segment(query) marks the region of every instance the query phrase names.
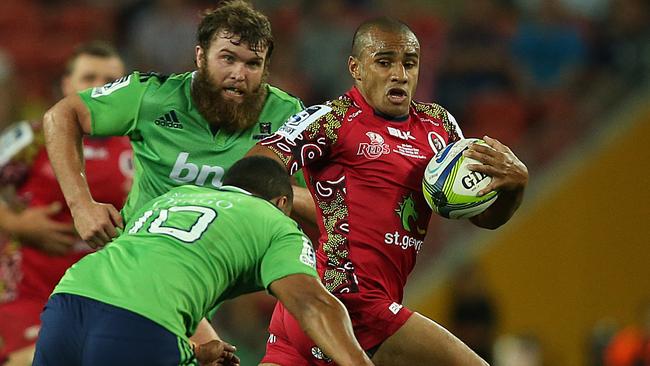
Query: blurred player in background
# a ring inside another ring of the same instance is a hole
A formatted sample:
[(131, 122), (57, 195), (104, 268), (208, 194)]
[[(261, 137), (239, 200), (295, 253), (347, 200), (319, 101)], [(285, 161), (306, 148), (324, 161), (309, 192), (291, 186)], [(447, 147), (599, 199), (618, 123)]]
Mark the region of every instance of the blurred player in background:
[[(3, 134), (3, 152), (8, 153), (3, 159), (0, 171), (4, 194), (0, 203), (0, 231), (9, 237), (10, 242), (4, 244), (15, 248), (20, 263), (18, 267), (20, 280), (14, 293), (5, 292), (2, 296), (6, 302), (0, 304), (0, 360), (7, 358), (10, 353), (31, 345), (35, 342), (40, 323), (39, 315), (51, 292), (67, 268), (88, 253), (90, 249), (74, 231), (71, 214), (67, 207), (47, 157), (42, 131), (37, 123), (19, 122), (8, 127)], [(130, 187), (132, 172), (132, 154), (128, 139), (120, 137), (110, 138), (88, 138), (83, 141), (82, 149), (85, 160), (85, 172), (91, 192), (100, 200), (119, 207), (123, 204)], [(92, 42), (78, 47), (68, 62), (60, 86), (65, 97), (89, 88), (103, 85), (124, 75), (124, 64), (113, 47), (103, 42)]]
[[(269, 20), (244, 1), (230, 1), (215, 10), (206, 12), (198, 27), (195, 59), (198, 71), (168, 76), (136, 72), (112, 83), (63, 99), (45, 114), (45, 131), (47, 148), (80, 236), (96, 247), (102, 246), (116, 236), (118, 227), (146, 202), (178, 185), (191, 184), (215, 189), (221, 186), (224, 173), (259, 140), (270, 135), (290, 116), (303, 109), (300, 100), (266, 83), (268, 68), (274, 45)], [(134, 153), (135, 174), (132, 189), (120, 216), (114, 206), (98, 199), (89, 193), (78, 148), (83, 134), (98, 136), (126, 135), (130, 137)], [(207, 331), (206, 336), (216, 338), (207, 321), (198, 329)]]
[[(341, 303), (324, 289), (318, 278), (314, 251), (309, 240), (288, 216), (292, 208), (293, 194), (289, 176), (275, 160), (263, 157), (250, 157), (237, 162), (224, 176), (224, 185), (217, 190), (188, 185), (177, 188), (145, 204), (133, 214), (125, 228), (125, 232), (104, 249), (87, 257), (69, 270), (56, 288), (43, 314), (43, 328), (38, 342), (34, 365), (187, 365), (196, 363), (188, 337), (208, 310), (228, 299), (265, 288), (277, 297), (297, 319), (311, 337), (341, 365), (360, 366), (372, 364), (354, 337), (348, 315)], [(203, 363), (221, 359), (224, 364), (238, 363), (232, 346), (218, 340), (194, 349), (199, 353), (203, 347), (218, 346), (213, 359), (199, 359)]]
[[(423, 242), (431, 211), (423, 199), (421, 182), (427, 162), (444, 146), (463, 137), (453, 117), (439, 105), (419, 103), (412, 100), (417, 84), (420, 56), (419, 41), (406, 24), (389, 18), (380, 18), (362, 23), (355, 34), (348, 66), (355, 85), (348, 93), (326, 104), (310, 107), (290, 120), (273, 136), (260, 142), (249, 154), (261, 154), (279, 160), (291, 174), (303, 167), (316, 204), (321, 236), (317, 254), (318, 270), (326, 288), (343, 302), (350, 314), (357, 339), (377, 365), (485, 365), (484, 361), (453, 335), (431, 320), (402, 306), (404, 286)], [(500, 192), (498, 200), (488, 209), (470, 221), (483, 228), (496, 228), (508, 221), (520, 204), (528, 178), (527, 169), (508, 147), (486, 136), (485, 140), (490, 147), (475, 145), (465, 153), (483, 164), (474, 164), (471, 169), (493, 176), (491, 184), (480, 195), (496, 189)], [(288, 366), (313, 365), (328, 365), (332, 355), (322, 351), (302, 332), (294, 319), (278, 303), (269, 328), (270, 336), (263, 364)]]

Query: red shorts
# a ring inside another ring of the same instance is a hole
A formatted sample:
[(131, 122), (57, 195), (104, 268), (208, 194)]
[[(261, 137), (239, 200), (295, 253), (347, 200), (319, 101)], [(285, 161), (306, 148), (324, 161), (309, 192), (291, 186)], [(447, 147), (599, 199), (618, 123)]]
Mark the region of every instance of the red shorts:
[(52, 291), (67, 269), (88, 253), (86, 252), (74, 252), (64, 256), (51, 257), (44, 253), (29, 247), (21, 247), (21, 267), (22, 277), (17, 287), (18, 289), (16, 299), (0, 304), (0, 362), (11, 353), (35, 343), (40, 325), (40, 315)]
[[(356, 293), (337, 296), (345, 305), (350, 315), (356, 337), (363, 349), (367, 351), (376, 347), (397, 331), (408, 319), (414, 312), (393, 301), (384, 297)], [(266, 353), (261, 363), (272, 363), (284, 366), (318, 366), (322, 365), (333, 366), (332, 362), (302, 330), (293, 316), (278, 302), (273, 313), (269, 329), (270, 336), (267, 342)]]
[(43, 309), (45, 302), (41, 300), (23, 299), (16, 299), (18, 300), (0, 304), (0, 360), (4, 359), (11, 353), (20, 349), (31, 345), (36, 342), (37, 337), (40, 326), (39, 316)]

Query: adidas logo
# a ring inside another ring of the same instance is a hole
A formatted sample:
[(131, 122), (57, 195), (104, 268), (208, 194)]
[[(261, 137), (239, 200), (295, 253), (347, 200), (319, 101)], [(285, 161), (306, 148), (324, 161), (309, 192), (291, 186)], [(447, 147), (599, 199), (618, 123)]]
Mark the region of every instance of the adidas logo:
[(175, 128), (182, 129), (183, 127), (182, 123), (179, 120), (174, 110), (170, 110), (172, 111), (166, 113), (155, 120), (154, 123), (159, 126), (171, 128)]

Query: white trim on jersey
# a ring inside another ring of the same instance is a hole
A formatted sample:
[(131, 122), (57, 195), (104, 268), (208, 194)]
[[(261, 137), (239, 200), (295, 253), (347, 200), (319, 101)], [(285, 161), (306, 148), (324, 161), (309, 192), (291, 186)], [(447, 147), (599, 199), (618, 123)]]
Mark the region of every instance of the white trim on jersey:
[(285, 123), (276, 133), (286, 138), (291, 141), (295, 140), (308, 126), (315, 122), (323, 116), (332, 111), (331, 107), (324, 105), (315, 105), (307, 108), (289, 118)]
[(34, 135), (31, 125), (26, 121), (21, 121), (5, 129), (0, 136), (0, 168), (6, 164), (19, 152), (34, 141)]

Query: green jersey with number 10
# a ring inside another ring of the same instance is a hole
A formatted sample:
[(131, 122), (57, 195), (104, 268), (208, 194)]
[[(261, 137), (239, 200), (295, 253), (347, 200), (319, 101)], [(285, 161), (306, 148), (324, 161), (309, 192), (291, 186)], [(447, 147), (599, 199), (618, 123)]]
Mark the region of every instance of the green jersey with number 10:
[(135, 312), (161, 325), (181, 338), (193, 334), (198, 323), (208, 312), (227, 299), (266, 288), (274, 281), (291, 274), (305, 274), (316, 277), (314, 252), (310, 242), (301, 232), (294, 221), (269, 202), (235, 187), (225, 186), (217, 190), (187, 185), (176, 188), (146, 204), (125, 227), (124, 233), (100, 251), (90, 254), (69, 269), (52, 293), (68, 293), (87, 297)]
[(213, 135), (209, 124), (198, 111), (192, 101), (191, 93), (192, 73), (164, 76), (152, 73), (146, 74), (135, 72), (109, 84), (81, 92), (80, 96), (90, 111), (91, 115), (92, 134), (98, 136), (129, 135), (133, 147), (135, 171), (132, 188), (122, 212), (125, 219), (129, 221), (132, 213), (149, 200), (166, 192), (176, 186), (187, 184), (216, 188), (221, 186), (223, 174), (259, 140), (271, 135), (290, 117), (304, 108), (300, 100), (266, 83), (267, 97), (257, 123), (246, 130), (232, 133), (222, 130)]

